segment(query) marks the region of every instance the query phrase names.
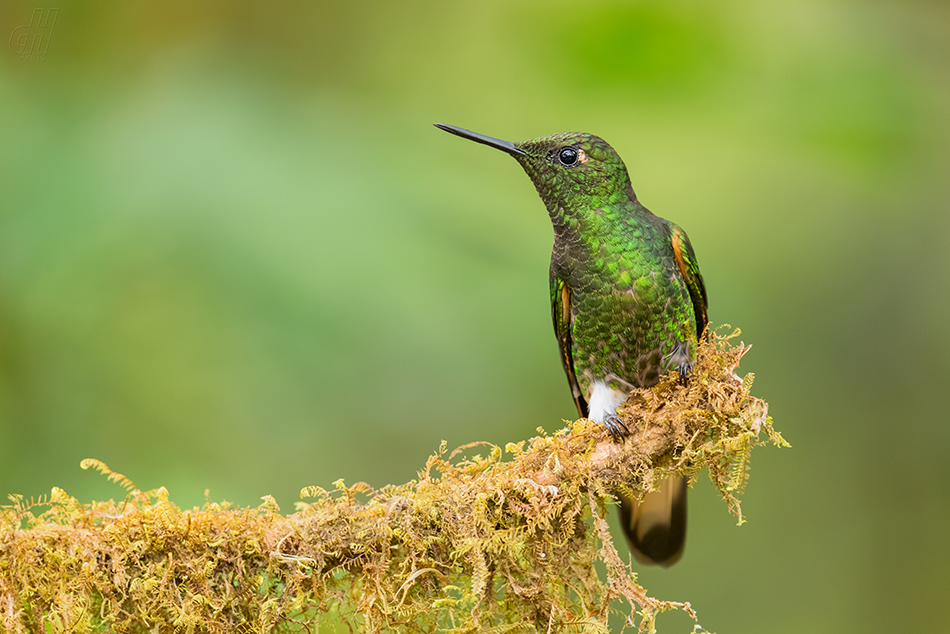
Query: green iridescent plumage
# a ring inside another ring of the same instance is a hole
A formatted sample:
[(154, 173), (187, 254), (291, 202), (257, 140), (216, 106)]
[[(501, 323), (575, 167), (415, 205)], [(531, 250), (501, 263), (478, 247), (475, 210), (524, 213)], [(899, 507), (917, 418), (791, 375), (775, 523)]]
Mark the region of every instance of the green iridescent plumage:
[[(691, 348), (706, 327), (707, 294), (691, 244), (682, 228), (651, 213), (637, 201), (624, 163), (611, 146), (597, 136), (584, 133), (560, 133), (516, 144), (436, 123), (443, 130), (508, 152), (519, 162), (533, 182), (549, 213), (554, 229), (550, 282), (553, 320), (563, 363), (579, 414), (604, 424), (617, 437), (625, 431), (615, 411), (631, 388), (653, 386), (664, 372), (677, 369), (684, 378), (691, 365)], [(685, 481), (678, 480), (640, 501), (624, 501), (625, 529), (638, 558), (648, 563), (673, 564), (680, 556), (685, 536)]]
[[(692, 250), (682, 230), (648, 211), (638, 202), (622, 160), (608, 144), (596, 136), (580, 133), (556, 134), (515, 145), (526, 153), (516, 157), (533, 181), (552, 218), (555, 234), (550, 273), (553, 311), (560, 342), (568, 334), (572, 340), (573, 371), (583, 395), (595, 379), (605, 378), (611, 388), (624, 390), (656, 384), (660, 372), (677, 367), (689, 354), (676, 355), (680, 348), (695, 340), (705, 326), (705, 293)], [(580, 152), (574, 166), (560, 165), (555, 153), (566, 146)], [(561, 303), (564, 297), (563, 288), (569, 289), (572, 323), (563, 323)], [(674, 237), (682, 254), (690, 253), (688, 274), (685, 278), (676, 258)]]

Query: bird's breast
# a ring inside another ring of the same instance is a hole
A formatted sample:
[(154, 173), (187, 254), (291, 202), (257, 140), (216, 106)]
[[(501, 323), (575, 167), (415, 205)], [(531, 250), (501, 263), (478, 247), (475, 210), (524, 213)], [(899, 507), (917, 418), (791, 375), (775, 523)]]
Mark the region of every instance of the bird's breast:
[(576, 276), (571, 305), (573, 324), (575, 365), (579, 376), (583, 376), (588, 388), (597, 381), (606, 381), (609, 387), (628, 390), (632, 387), (654, 385), (668, 368), (663, 359), (672, 353), (677, 343), (682, 342), (689, 324), (691, 305), (683, 282), (663, 266), (610, 267), (605, 265)]

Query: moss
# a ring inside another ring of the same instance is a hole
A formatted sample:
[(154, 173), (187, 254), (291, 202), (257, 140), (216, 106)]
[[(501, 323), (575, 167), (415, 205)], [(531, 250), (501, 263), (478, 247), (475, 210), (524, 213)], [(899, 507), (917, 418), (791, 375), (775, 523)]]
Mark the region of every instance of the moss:
[(28, 503), (16, 495), (0, 511), (0, 619), (8, 632), (219, 632), (314, 631), (320, 624), (334, 623), (361, 632), (476, 632), (555, 631), (606, 632), (609, 609), (621, 606), (628, 627), (653, 632), (656, 614), (673, 608), (693, 612), (687, 603), (657, 601), (636, 583), (636, 574), (619, 556), (604, 520), (616, 492), (641, 493), (671, 472), (695, 477), (704, 467), (741, 523), (739, 496), (747, 480), (750, 451), (765, 437), (777, 445), (787, 444), (772, 427), (766, 403), (750, 396), (751, 375), (741, 378), (734, 373), (748, 346), (731, 344), (738, 331), (723, 337), (714, 331), (698, 350), (698, 360), (686, 387), (672, 374), (654, 388), (634, 392), (621, 413), (632, 434), (624, 444), (614, 443), (600, 427), (582, 418), (559, 431), (501, 447), (476, 442), (448, 453), (444, 443), (413, 482), (375, 490), (363, 483), (304, 488), (297, 512), (283, 516), (270, 496), (257, 508), (233, 508), (208, 501), (201, 509), (182, 510), (169, 501), (165, 488), (142, 492), (128, 479), (95, 460), (82, 461), (83, 468), (95, 468), (128, 490), (125, 500), (83, 504), (56, 487), (47, 499)]

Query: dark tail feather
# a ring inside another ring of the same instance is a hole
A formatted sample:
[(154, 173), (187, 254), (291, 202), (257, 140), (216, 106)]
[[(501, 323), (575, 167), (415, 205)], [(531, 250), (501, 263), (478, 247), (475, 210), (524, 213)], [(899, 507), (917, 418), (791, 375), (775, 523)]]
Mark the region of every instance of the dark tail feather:
[(623, 529), (635, 557), (640, 563), (650, 565), (657, 564), (664, 567), (670, 566), (679, 560), (684, 550), (686, 533), (687, 499), (687, 479), (683, 477), (671, 477), (661, 483), (658, 491), (646, 494), (640, 502), (621, 496), (621, 520)]

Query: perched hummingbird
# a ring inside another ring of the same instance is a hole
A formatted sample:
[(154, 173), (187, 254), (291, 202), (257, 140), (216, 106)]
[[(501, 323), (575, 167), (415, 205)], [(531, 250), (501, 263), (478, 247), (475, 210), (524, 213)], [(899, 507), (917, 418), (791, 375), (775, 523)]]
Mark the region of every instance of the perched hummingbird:
[[(684, 231), (674, 223), (654, 215), (639, 202), (622, 159), (610, 145), (597, 136), (573, 131), (512, 143), (437, 122), (442, 130), (504, 151), (514, 157), (530, 177), (546, 207), (555, 229), (550, 272), (552, 315), (562, 361), (579, 415), (601, 423), (618, 440), (629, 432), (616, 413), (632, 388), (653, 386), (665, 372), (678, 371), (683, 381), (691, 368), (692, 348), (707, 325), (707, 294), (690, 241)], [(634, 554), (641, 563), (670, 566), (681, 557), (686, 540), (686, 478), (672, 476), (641, 500), (621, 499), (621, 523)]]

